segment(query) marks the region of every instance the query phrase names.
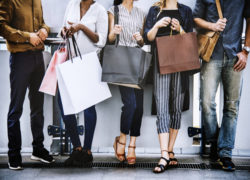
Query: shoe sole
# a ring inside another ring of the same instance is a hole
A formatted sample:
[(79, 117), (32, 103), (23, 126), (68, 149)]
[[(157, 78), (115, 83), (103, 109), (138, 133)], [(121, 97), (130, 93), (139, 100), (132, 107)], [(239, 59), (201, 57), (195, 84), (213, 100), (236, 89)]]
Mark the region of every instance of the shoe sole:
[(33, 155), (31, 157), (31, 160), (40, 161), (44, 163), (49, 164), (55, 162), (54, 158), (52, 161), (48, 161)]
[(9, 169), (14, 170), (23, 170), (23, 167), (19, 166), (18, 167), (14, 167), (10, 166), (10, 163), (8, 163)]
[(235, 171), (235, 168), (230, 168), (230, 169), (224, 166), (223, 167), (223, 163), (219, 161), (219, 163), (224, 171), (232, 172)]

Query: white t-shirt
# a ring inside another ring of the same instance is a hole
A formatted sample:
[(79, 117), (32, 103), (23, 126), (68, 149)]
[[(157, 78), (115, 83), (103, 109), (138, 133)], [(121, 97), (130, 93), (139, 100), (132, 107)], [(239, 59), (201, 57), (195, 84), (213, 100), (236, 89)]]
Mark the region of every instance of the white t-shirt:
[(85, 54), (94, 51), (99, 52), (101, 48), (105, 46), (107, 38), (108, 30), (108, 16), (106, 11), (103, 6), (96, 2), (90, 6), (90, 7), (83, 17), (80, 20), (80, 6), (81, 0), (71, 0), (68, 4), (67, 9), (66, 7), (65, 15), (63, 23), (63, 26), (69, 27), (68, 21), (70, 22), (83, 24), (91, 30), (99, 35), (99, 42), (95, 43), (94, 43), (87, 37), (83, 31), (81, 31), (81, 30), (74, 34), (75, 37), (80, 50), (81, 54)]

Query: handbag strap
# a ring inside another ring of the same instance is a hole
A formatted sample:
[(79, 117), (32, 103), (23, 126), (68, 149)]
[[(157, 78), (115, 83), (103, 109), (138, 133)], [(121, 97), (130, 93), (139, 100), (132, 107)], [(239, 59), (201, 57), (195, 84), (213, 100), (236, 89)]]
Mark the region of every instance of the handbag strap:
[(223, 16), (221, 7), (220, 0), (216, 0), (216, 5), (219, 16), (220, 19), (223, 19)]
[[(115, 5), (114, 8), (114, 22), (115, 26), (117, 24), (119, 24), (119, 9), (117, 5)], [(115, 46), (117, 47), (119, 43), (120, 36), (118, 35), (116, 35)]]

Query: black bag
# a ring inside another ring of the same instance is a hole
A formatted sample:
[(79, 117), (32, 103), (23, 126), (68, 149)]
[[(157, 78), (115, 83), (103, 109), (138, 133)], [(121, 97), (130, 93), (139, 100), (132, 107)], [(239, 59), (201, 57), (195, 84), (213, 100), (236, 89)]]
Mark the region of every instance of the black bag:
[[(151, 54), (144, 51), (141, 48), (124, 46), (118, 46), (119, 40), (119, 35), (116, 39), (115, 45), (106, 45), (104, 49), (103, 60), (103, 64), (102, 81), (118, 85), (141, 89), (145, 85), (146, 77), (150, 67), (152, 58)], [(117, 6), (115, 6), (115, 24), (118, 24), (119, 18), (119, 10)]]

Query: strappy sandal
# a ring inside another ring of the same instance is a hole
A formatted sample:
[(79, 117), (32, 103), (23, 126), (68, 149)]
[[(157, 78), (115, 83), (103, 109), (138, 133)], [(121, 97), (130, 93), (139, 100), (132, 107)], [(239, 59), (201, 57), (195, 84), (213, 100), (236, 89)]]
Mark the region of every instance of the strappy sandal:
[[(126, 144), (125, 143), (121, 143), (119, 140), (120, 137), (118, 135), (115, 139), (115, 141), (113, 145), (114, 150), (115, 152), (115, 156), (120, 162), (124, 162), (126, 160), (125, 156), (125, 152), (122, 154), (118, 154), (117, 151), (118, 144), (125, 146)], [(120, 160), (122, 156), (123, 160)]]
[[(176, 162), (176, 164), (170, 164), (171, 167), (177, 167), (178, 165), (178, 160), (175, 158), (169, 158), (170, 162)], [(169, 154), (173, 154), (174, 157), (175, 155), (175, 153), (173, 152), (168, 152)]]
[[(159, 158), (165, 160), (166, 164), (167, 165), (159, 164), (154, 168), (153, 173), (163, 173), (168, 167), (170, 162), (171, 161), (163, 157)], [(160, 168), (160, 171), (154, 169), (158, 168), (156, 167)]]
[[(129, 165), (134, 165), (136, 162), (136, 156), (128, 157), (127, 155), (127, 161)], [(128, 146), (128, 148), (132, 148), (134, 149), (137, 147), (135, 146)]]

